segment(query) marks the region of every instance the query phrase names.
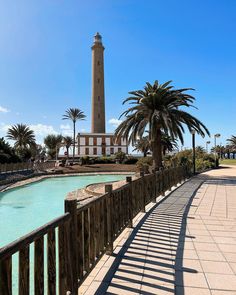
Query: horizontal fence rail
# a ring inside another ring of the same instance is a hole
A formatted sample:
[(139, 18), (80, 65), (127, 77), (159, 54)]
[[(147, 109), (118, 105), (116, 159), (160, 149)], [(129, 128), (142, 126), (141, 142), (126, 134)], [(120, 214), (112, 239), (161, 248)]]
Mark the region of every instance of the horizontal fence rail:
[[(132, 177), (127, 177), (127, 183), (118, 189), (112, 190), (112, 185), (105, 185), (105, 194), (83, 205), (78, 204), (76, 199), (69, 199), (65, 200), (65, 214), (49, 223), (16, 241), (0, 249), (0, 295), (12, 295), (12, 257), (15, 253), (19, 256), (18, 277), (18, 295), (24, 295), (30, 294), (30, 290), (34, 290), (33, 294), (57, 294), (61, 295), (70, 294), (74, 295), (78, 293), (78, 288), (95, 266), (104, 253), (111, 255), (113, 251), (113, 244), (116, 239), (126, 227), (132, 227), (132, 220), (139, 212), (145, 212), (145, 206), (151, 202), (156, 202), (156, 198), (183, 181), (190, 176), (188, 169), (183, 166), (180, 167), (163, 170), (146, 175), (142, 174), (140, 177), (132, 181)], [(29, 253), (31, 244), (34, 248), (33, 266), (34, 274), (34, 285), (30, 287), (30, 266), (32, 267), (30, 254)]]

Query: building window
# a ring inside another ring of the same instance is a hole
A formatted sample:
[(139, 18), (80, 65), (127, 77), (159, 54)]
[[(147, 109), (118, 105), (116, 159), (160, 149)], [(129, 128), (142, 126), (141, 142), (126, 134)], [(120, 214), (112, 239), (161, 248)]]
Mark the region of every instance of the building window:
[(86, 139), (85, 145), (88, 146), (89, 144), (89, 137), (84, 138)]
[(100, 61), (98, 61), (97, 63), (98, 67), (100, 65)]
[(93, 148), (93, 154), (96, 155), (97, 155), (97, 148)]
[(100, 101), (100, 96), (98, 96), (98, 101)]
[(98, 77), (97, 82), (100, 83), (100, 79)]
[(122, 148), (118, 148), (118, 152), (121, 152), (122, 150)]
[(88, 155), (89, 155), (89, 148), (86, 148), (85, 150), (85, 154)]
[(110, 150), (111, 155), (114, 154), (114, 148), (111, 147)]

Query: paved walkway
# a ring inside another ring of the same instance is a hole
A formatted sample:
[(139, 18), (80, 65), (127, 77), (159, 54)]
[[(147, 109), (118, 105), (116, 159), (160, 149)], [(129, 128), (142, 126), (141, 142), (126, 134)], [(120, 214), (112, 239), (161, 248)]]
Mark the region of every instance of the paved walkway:
[(137, 219), (135, 229), (127, 229), (117, 241), (114, 255), (110, 257), (105, 255), (81, 287), (78, 293), (88, 295), (99, 294), (137, 294), (160, 295), (164, 294), (193, 295), (236, 295), (236, 167), (227, 167), (205, 173), (188, 181), (170, 194), (158, 205), (152, 205), (147, 214), (140, 214)]

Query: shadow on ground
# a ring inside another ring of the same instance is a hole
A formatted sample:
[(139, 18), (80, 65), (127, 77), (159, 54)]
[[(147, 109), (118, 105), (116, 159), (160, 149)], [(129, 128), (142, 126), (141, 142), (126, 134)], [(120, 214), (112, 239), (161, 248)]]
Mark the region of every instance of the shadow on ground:
[(128, 239), (118, 252), (114, 254), (115, 259), (109, 270), (95, 293), (96, 295), (107, 294), (147, 294), (151, 295), (164, 294), (173, 294), (184, 295), (183, 280), (183, 272), (198, 273), (195, 269), (183, 267), (183, 253), (185, 241), (194, 239), (194, 236), (189, 236), (186, 229), (187, 219), (192, 217), (187, 217), (193, 198), (203, 182), (198, 180), (194, 183), (194, 187), (187, 182), (173, 192), (159, 203), (153, 206), (151, 210), (143, 217), (134, 229)]

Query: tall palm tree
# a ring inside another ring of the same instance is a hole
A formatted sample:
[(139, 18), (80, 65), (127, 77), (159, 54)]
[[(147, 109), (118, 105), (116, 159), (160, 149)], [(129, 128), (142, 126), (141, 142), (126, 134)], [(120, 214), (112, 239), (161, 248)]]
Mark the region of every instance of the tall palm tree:
[(129, 102), (133, 105), (121, 115), (126, 117), (124, 121), (119, 125), (115, 132), (116, 138), (124, 137), (130, 142), (135, 142), (137, 137), (142, 137), (143, 133), (148, 129), (151, 143), (151, 147), (153, 155), (154, 165), (154, 169), (159, 169), (162, 165), (162, 156), (161, 133), (163, 132), (168, 135), (173, 139), (179, 139), (183, 145), (183, 141), (184, 125), (191, 132), (192, 129), (202, 136), (205, 136), (205, 133), (210, 134), (208, 130), (204, 124), (196, 118), (187, 112), (181, 109), (183, 107), (193, 107), (194, 97), (184, 92), (194, 89), (189, 88), (179, 89), (175, 89), (170, 85), (171, 81), (161, 84), (156, 80), (153, 85), (146, 83), (144, 90), (140, 90), (129, 92), (132, 96), (125, 99), (123, 103)]
[(25, 150), (29, 150), (31, 148), (35, 147), (36, 144), (35, 139), (34, 131), (30, 129), (27, 125), (23, 124), (17, 124), (12, 126), (8, 129), (7, 136), (5, 136), (9, 139), (14, 141), (14, 147), (19, 155), (21, 155)]
[(72, 144), (73, 144), (73, 140), (71, 136), (67, 136), (63, 137), (63, 144), (66, 148), (67, 152), (67, 159), (69, 159), (69, 149)]
[(62, 135), (48, 134), (44, 139), (44, 144), (46, 145), (47, 149), (47, 154), (53, 159), (58, 153), (60, 149), (60, 147), (62, 143)]
[(77, 121), (79, 120), (83, 120), (87, 117), (84, 114), (84, 112), (77, 108), (69, 108), (65, 113), (62, 118), (64, 120), (71, 120), (73, 123), (73, 160), (74, 162), (75, 152), (75, 147), (76, 133), (75, 126)]

